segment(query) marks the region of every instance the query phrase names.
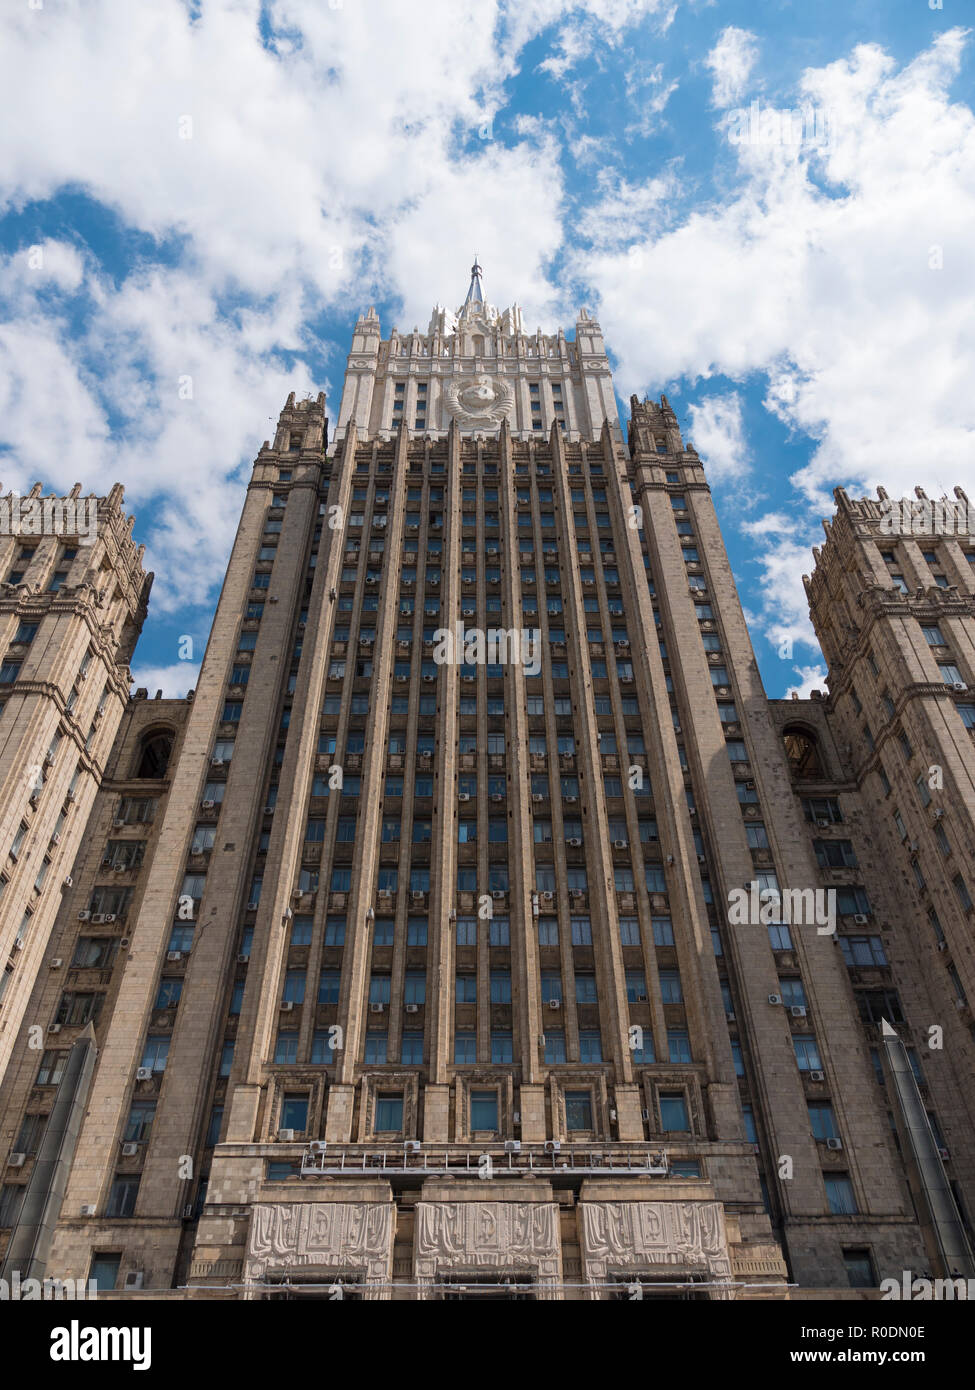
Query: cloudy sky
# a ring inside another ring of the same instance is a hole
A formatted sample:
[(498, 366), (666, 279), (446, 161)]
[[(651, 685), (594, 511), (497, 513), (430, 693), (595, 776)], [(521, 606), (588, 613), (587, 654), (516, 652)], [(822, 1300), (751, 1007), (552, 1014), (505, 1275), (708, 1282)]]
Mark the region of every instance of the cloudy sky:
[(801, 582), (837, 486), (905, 495), (919, 482), (938, 496), (959, 482), (975, 492), (975, 134), (971, 6), (951, 0), (465, 0), (7, 0), (0, 17), (4, 133), (0, 143), (0, 477), (3, 487), (102, 490), (121, 479), (157, 579), (134, 673), (137, 683), (178, 695), (195, 682), (196, 664), (178, 659), (183, 635), (202, 651), (252, 461), (289, 391), (327, 390), (334, 414), (354, 317), (375, 302), (384, 328), (426, 326), (434, 302), (460, 303), (476, 247), (492, 303), (521, 302), (528, 326), (572, 325), (580, 304), (599, 315), (613, 360), (623, 419), (630, 393), (666, 393), (706, 463), (770, 695), (818, 685), (823, 663), (809, 627)]

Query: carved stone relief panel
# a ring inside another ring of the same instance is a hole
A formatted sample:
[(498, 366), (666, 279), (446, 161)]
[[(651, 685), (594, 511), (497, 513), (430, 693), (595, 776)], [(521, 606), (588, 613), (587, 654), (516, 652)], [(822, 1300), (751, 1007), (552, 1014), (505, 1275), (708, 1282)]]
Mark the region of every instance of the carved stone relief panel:
[[(256, 1204), (252, 1210), (246, 1264), (247, 1281), (261, 1281), (267, 1276), (356, 1273), (368, 1284), (382, 1286), (390, 1282), (394, 1231), (394, 1206), (390, 1203), (303, 1203)], [(377, 1290), (377, 1296), (388, 1296), (388, 1289)]]
[[(721, 1204), (717, 1202), (637, 1202), (581, 1202), (582, 1244), (586, 1278), (595, 1286), (606, 1285), (614, 1274), (635, 1274), (655, 1266), (669, 1266), (677, 1278), (680, 1272), (705, 1277), (709, 1281), (730, 1281), (732, 1273)], [(709, 1290), (711, 1298), (730, 1295), (730, 1291)], [(592, 1296), (597, 1298), (606, 1291), (594, 1286)]]
[(538, 1283), (538, 1298), (558, 1298), (561, 1267), (558, 1208), (555, 1203), (457, 1201), (443, 1203), (423, 1202), (417, 1203), (414, 1248), (414, 1265), (419, 1297), (429, 1297), (438, 1274), (525, 1274)]
[(499, 427), (502, 419), (511, 417), (515, 402), (514, 389), (509, 382), (489, 374), (481, 374), (474, 377), (467, 377), (449, 381), (445, 384), (443, 398), (445, 407), (462, 428), (491, 430)]

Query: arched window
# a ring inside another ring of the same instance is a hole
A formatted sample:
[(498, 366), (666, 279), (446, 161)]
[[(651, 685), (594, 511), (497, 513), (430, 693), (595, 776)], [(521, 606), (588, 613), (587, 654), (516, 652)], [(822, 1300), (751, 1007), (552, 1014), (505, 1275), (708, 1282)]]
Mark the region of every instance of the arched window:
[(804, 728), (790, 727), (784, 730), (783, 738), (791, 775), (794, 780), (811, 779), (823, 780), (825, 776), (815, 736)]
[(156, 730), (145, 735), (142, 742), (135, 775), (137, 778), (158, 779), (165, 776), (172, 751), (174, 740), (170, 730)]

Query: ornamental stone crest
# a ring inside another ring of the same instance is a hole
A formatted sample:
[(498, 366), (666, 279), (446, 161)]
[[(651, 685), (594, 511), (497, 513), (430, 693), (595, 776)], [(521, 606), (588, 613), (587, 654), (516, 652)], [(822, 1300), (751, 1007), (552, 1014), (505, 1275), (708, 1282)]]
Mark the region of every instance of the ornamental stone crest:
[(509, 382), (486, 374), (481, 374), (475, 377), (462, 378), (448, 382), (444, 390), (445, 407), (463, 429), (498, 429), (503, 418), (510, 418), (515, 402), (514, 390)]
[[(719, 1202), (585, 1202), (581, 1203), (583, 1255), (587, 1279), (597, 1288), (605, 1284), (612, 1274), (641, 1272), (651, 1267), (669, 1266), (685, 1272), (706, 1276), (709, 1281), (730, 1282), (732, 1273), (724, 1226), (723, 1208)], [(712, 1290), (711, 1297), (727, 1296)]]
[(428, 1297), (438, 1274), (490, 1273), (507, 1274), (523, 1272), (538, 1283), (541, 1299), (555, 1297), (561, 1262), (557, 1206), (553, 1203), (460, 1202), (421, 1202), (417, 1204), (414, 1252), (419, 1298)]
[(306, 1203), (256, 1204), (252, 1210), (246, 1266), (248, 1280), (262, 1280), (269, 1274), (299, 1276), (302, 1271), (324, 1274), (352, 1271), (361, 1274), (366, 1284), (383, 1285), (390, 1279), (393, 1237), (393, 1206), (385, 1203)]

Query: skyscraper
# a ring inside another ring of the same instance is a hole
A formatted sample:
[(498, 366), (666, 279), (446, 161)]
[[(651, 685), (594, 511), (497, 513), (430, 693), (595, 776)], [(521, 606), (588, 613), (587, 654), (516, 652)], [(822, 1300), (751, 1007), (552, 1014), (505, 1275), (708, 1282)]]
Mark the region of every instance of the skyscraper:
[[(373, 309), (356, 322), (334, 439), (328, 440), (324, 398), (289, 401), (257, 457), (197, 687), (190, 701), (131, 701), (0, 1092), (5, 1169), (0, 1224), (15, 1233), (77, 1019), (65, 999), (97, 994), (97, 1067), (74, 1097), (80, 1134), (57, 1174), (60, 1217), (44, 1255), (46, 1271), (120, 1291), (181, 1288), (185, 1297), (345, 1296), (376, 1298), (784, 1298), (791, 1285), (824, 1296), (908, 1270), (967, 1268), (973, 1146), (970, 1081), (975, 573), (972, 535), (931, 540), (932, 562), (881, 535), (881, 503), (839, 501), (808, 592), (830, 669), (829, 697), (770, 702), (763, 689), (703, 467), (666, 401), (634, 400), (624, 441), (600, 325), (582, 310), (573, 337), (525, 333), (520, 310), (486, 304), (477, 263), (460, 310), (435, 309), (427, 332), (383, 337)], [(924, 801), (922, 769), (943, 766), (938, 806)], [(129, 895), (106, 914), (104, 893), (123, 880)]]

